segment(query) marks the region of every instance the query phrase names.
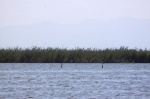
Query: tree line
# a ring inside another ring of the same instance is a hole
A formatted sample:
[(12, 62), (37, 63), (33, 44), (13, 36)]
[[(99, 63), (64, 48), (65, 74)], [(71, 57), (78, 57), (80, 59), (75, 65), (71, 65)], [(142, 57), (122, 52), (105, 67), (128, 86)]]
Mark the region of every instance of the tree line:
[(20, 48), (16, 48), (0, 49), (0, 62), (3, 63), (149, 63), (150, 61), (150, 51), (145, 49), (146, 50), (138, 49), (128, 49), (128, 47), (121, 47), (118, 49), (114, 48), (106, 49), (96, 49), (86, 48), (88, 49), (80, 48), (70, 49), (52, 48), (44, 48), (34, 47), (32, 48), (28, 48), (24, 49)]

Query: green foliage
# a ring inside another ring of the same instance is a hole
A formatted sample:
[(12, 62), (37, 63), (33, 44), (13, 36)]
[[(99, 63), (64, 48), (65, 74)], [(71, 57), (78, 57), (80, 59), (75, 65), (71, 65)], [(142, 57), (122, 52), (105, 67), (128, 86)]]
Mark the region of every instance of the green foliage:
[(149, 63), (150, 61), (150, 51), (145, 49), (146, 50), (131, 49), (126, 48), (128, 47), (121, 47), (118, 49), (106, 49), (102, 50), (98, 49), (90, 49), (92, 48), (86, 49), (82, 49), (78, 48), (74, 49), (67, 50), (69, 49), (50, 48), (42, 49), (43, 48), (34, 47), (30, 49), (13, 48), (11, 49), (0, 49), (0, 62), (3, 63), (13, 62), (18, 63), (49, 63), (89, 63), (123, 63)]

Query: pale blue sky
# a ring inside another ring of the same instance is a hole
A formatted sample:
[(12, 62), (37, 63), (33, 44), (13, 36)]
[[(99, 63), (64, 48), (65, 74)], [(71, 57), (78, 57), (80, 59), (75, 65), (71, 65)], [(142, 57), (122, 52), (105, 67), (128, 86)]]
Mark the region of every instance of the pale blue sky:
[(89, 47), (96, 48), (110, 48), (114, 47), (127, 46), (130, 48), (146, 48), (150, 49), (150, 15), (150, 0), (0, 0), (0, 48), (14, 47), (18, 46), (19, 47), (30, 47), (34, 46), (45, 47), (76, 48), (74, 47), (89, 48)]

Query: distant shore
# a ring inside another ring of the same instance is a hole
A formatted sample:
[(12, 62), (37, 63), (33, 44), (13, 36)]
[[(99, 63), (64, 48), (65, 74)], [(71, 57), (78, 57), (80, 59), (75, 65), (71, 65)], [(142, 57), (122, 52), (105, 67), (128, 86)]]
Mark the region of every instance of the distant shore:
[(82, 48), (70, 49), (52, 48), (48, 48), (44, 49), (42, 48), (34, 47), (32, 48), (23, 49), (21, 48), (16, 48), (0, 49), (0, 63), (150, 63), (150, 50), (134, 49), (129, 49), (126, 47), (121, 47), (118, 49), (103, 49), (105, 50), (99, 49), (92, 49), (90, 48), (86, 49)]

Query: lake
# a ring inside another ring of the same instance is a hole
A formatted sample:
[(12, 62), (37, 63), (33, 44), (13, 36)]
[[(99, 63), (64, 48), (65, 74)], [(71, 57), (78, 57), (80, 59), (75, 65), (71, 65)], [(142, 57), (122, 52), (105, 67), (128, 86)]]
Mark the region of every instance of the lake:
[(61, 69), (61, 64), (57, 63), (0, 63), (0, 99), (150, 99), (150, 63), (144, 64), (123, 64), (125, 63), (119, 64), (112, 63), (107, 64), (103, 64), (103, 69), (101, 63), (63, 63), (62, 68)]

